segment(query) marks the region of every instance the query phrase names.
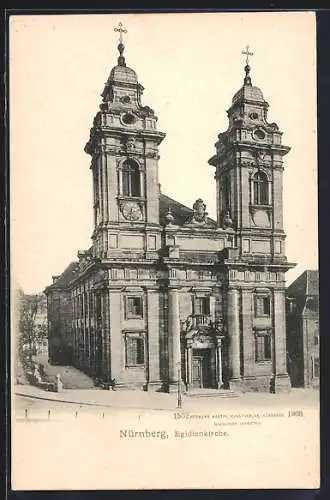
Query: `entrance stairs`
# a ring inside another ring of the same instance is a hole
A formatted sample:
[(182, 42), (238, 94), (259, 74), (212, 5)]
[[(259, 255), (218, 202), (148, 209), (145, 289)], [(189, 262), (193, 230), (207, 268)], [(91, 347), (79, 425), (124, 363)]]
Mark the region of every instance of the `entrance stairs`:
[(200, 388), (192, 388), (187, 391), (189, 392), (185, 393), (186, 398), (187, 397), (214, 397), (231, 398), (238, 397), (241, 395), (237, 392), (235, 392), (231, 390), (222, 389)]

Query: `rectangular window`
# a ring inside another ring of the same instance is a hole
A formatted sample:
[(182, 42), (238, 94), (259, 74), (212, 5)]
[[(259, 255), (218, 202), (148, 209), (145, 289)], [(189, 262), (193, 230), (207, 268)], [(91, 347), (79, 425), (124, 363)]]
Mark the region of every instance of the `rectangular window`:
[(210, 315), (210, 298), (208, 297), (196, 297), (195, 300), (195, 315)]
[(134, 366), (143, 365), (145, 356), (144, 355), (144, 339), (140, 337), (136, 337), (127, 335), (126, 338), (126, 347), (125, 352), (126, 366)]
[(271, 360), (272, 356), (271, 351), (271, 336), (268, 334), (262, 335), (258, 334), (256, 337), (256, 360), (257, 362)]
[(270, 297), (268, 296), (257, 296), (255, 299), (255, 316), (257, 317), (266, 316), (270, 317)]
[(142, 318), (143, 316), (143, 304), (142, 297), (138, 296), (133, 296), (129, 297), (126, 297), (126, 318)]

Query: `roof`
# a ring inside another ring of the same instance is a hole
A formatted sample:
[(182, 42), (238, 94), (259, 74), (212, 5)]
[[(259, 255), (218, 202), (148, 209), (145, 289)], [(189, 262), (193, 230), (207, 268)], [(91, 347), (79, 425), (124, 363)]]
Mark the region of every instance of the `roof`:
[(128, 83), (136, 84), (137, 82), (137, 75), (135, 71), (133, 69), (126, 66), (120, 65), (116, 65), (111, 71), (109, 78), (110, 81), (118, 81)]
[[(166, 215), (169, 207), (175, 219), (174, 222), (175, 225), (182, 225), (188, 221), (193, 214), (193, 209), (189, 208), (175, 200), (161, 193), (159, 200), (159, 210), (160, 224), (164, 224)], [(216, 222), (212, 219), (208, 217), (207, 220), (207, 224), (212, 226), (216, 226)]]
[(318, 270), (305, 270), (287, 289), (287, 294), (294, 297), (303, 296), (319, 296), (319, 274)]
[(307, 285), (306, 294), (309, 295), (319, 295), (319, 274), (317, 270), (308, 270), (306, 271), (307, 275)]
[(264, 102), (264, 98), (262, 93), (261, 90), (257, 87), (250, 85), (243, 85), (236, 93), (233, 97), (232, 101), (232, 105), (239, 101), (244, 100), (251, 100), (255, 101)]
[(69, 264), (60, 276), (56, 279), (54, 283), (47, 287), (46, 290), (47, 291), (50, 289), (55, 289), (59, 288), (66, 287), (73, 278), (75, 276), (75, 272), (78, 263), (75, 261)]

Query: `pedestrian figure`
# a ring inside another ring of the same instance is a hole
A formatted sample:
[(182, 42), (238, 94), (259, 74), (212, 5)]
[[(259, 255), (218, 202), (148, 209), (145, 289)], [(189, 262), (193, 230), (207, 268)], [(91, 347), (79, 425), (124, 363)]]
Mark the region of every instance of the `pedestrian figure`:
[(63, 384), (61, 380), (60, 374), (57, 374), (56, 377), (56, 392), (63, 392)]

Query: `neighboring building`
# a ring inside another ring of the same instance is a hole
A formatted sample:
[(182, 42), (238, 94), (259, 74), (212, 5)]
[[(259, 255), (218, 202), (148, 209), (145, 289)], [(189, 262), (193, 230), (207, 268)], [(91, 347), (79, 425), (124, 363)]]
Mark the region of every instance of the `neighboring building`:
[[(75, 276), (74, 273), (78, 263), (71, 263), (60, 276), (53, 276), (53, 286), (46, 289), (48, 318), (48, 345), (49, 361), (54, 364), (66, 364), (74, 363), (73, 351), (73, 347), (75, 340), (73, 336), (73, 303), (69, 286), (71, 279)], [(47, 292), (51, 288), (51, 293)]]
[(292, 386), (297, 387), (315, 387), (319, 386), (320, 367), (319, 364), (319, 276), (317, 270), (306, 270), (287, 288), (287, 336), (288, 368), (291, 380)]
[(56, 363), (59, 353), (72, 351), (72, 363), (94, 377), (116, 382), (117, 388), (138, 387), (150, 390), (173, 390), (181, 376), (187, 387), (206, 387), (269, 391), (290, 390), (286, 361), (285, 294), (285, 272), (294, 266), (286, 259), (282, 196), (283, 158), (291, 149), (281, 144), (282, 134), (276, 124), (267, 122), (268, 105), (260, 89), (252, 85), (247, 61), (243, 86), (235, 94), (228, 112), (229, 124), (226, 132), (219, 134), (215, 154), (208, 162), (215, 170), (217, 206), (217, 221), (208, 218), (203, 199), (197, 199), (191, 210), (160, 192), (158, 173), (159, 146), (166, 135), (157, 130), (157, 118), (153, 110), (141, 104), (143, 89), (134, 70), (126, 66), (121, 40), (118, 63), (111, 71), (102, 94), (103, 100), (96, 115), (85, 150), (91, 157), (94, 199), (94, 229), (91, 249), (78, 252), (78, 262), (71, 264), (45, 291), (48, 298), (50, 357)]

